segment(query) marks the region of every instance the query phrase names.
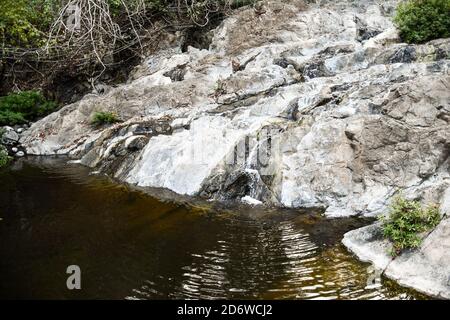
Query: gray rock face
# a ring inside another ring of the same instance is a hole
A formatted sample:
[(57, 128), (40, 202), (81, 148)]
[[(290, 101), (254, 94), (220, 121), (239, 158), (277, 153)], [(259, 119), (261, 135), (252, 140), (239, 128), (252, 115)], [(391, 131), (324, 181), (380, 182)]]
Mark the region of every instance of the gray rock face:
[[(448, 208), (450, 149), (450, 39), (441, 39), (420, 45), (402, 44), (390, 18), (398, 1), (314, 1), (264, 1), (262, 8), (242, 8), (225, 20), (215, 31), (209, 51), (190, 47), (183, 53), (178, 48), (157, 52), (137, 68), (127, 83), (97, 95), (91, 94), (36, 123), (22, 135), (21, 142), (29, 154), (66, 154), (86, 165), (132, 184), (169, 189), (178, 193), (220, 200), (234, 199), (287, 207), (320, 207), (329, 216), (376, 215), (384, 211), (391, 197), (400, 189), (406, 197), (439, 203), (442, 209)], [(100, 129), (90, 126), (90, 119), (95, 111), (115, 112), (124, 122)], [(375, 261), (384, 247), (362, 231), (351, 241), (374, 246), (368, 249), (366, 260)], [(392, 265), (385, 273), (405, 284), (401, 270)], [(385, 257), (379, 262), (384, 267)]]
[[(397, 2), (366, 1), (357, 6), (347, 1), (307, 4), (301, 1), (266, 1), (262, 15), (251, 8), (243, 8), (224, 21), (216, 31), (209, 51), (191, 48), (185, 53), (169, 50), (151, 56), (126, 84), (99, 95), (90, 94), (79, 102), (68, 106), (33, 125), (21, 140), (30, 154), (67, 154), (127, 182), (143, 186), (168, 188), (178, 193), (217, 199), (237, 199), (248, 196), (266, 204), (291, 207), (322, 207), (330, 217), (356, 214), (375, 215), (383, 211), (389, 198), (400, 188), (409, 196), (439, 202), (449, 183), (449, 147), (450, 89), (449, 65), (450, 39), (437, 40), (418, 46), (401, 44), (389, 16)], [(88, 123), (94, 111), (112, 111), (127, 121), (105, 129), (96, 129)]]

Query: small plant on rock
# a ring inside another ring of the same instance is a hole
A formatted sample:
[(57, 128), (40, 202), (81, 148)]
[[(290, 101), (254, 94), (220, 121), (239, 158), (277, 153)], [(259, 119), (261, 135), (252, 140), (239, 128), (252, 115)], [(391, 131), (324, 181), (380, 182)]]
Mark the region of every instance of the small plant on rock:
[(437, 206), (432, 204), (425, 208), (424, 209), (418, 201), (411, 201), (407, 200), (401, 196), (397, 196), (393, 201), (390, 207), (389, 215), (380, 217), (382, 224), (382, 229), (384, 237), (390, 240), (393, 245), (393, 251), (390, 253), (394, 256), (401, 254), (404, 250), (416, 248), (420, 246), (423, 238), (423, 233), (430, 231), (438, 225), (441, 219), (441, 215)]
[(92, 118), (92, 119), (91, 123), (95, 125), (113, 124), (114, 123), (120, 122), (119, 118), (118, 117), (115, 113), (111, 112), (95, 112)]
[(403, 40), (409, 43), (421, 43), (435, 39), (450, 37), (450, 0), (408, 0), (399, 4), (394, 21), (400, 32), (400, 34)]

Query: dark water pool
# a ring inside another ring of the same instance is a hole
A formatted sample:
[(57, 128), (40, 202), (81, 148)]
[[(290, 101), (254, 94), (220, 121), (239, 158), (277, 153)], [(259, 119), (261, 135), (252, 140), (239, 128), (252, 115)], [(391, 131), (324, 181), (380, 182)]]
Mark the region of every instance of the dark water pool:
[[(328, 220), (316, 214), (289, 210), (267, 210), (244, 207), (224, 210), (219, 208), (162, 201), (114, 182), (105, 177), (90, 175), (86, 168), (60, 160), (36, 158), (16, 162), (13, 167), (0, 172), (0, 298), (70, 299), (75, 298), (97, 299), (102, 298), (127, 299), (196, 298), (336, 299), (364, 298), (369, 299), (408, 299), (421, 297), (384, 279), (372, 281), (372, 274), (368, 266), (355, 260), (340, 243), (343, 233), (368, 222), (355, 219)], [(66, 267), (77, 264), (81, 269), (82, 290), (69, 291), (66, 286)]]

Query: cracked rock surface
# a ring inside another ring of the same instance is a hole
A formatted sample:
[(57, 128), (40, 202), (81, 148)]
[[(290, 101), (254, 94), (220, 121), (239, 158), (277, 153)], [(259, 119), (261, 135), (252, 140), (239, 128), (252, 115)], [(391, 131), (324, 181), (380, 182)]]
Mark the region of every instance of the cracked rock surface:
[[(209, 50), (191, 48), (185, 54), (173, 47), (147, 58), (126, 84), (111, 89), (102, 95), (91, 94), (36, 123), (24, 135), (22, 142), (30, 154), (67, 154), (87, 165), (108, 173), (121, 180), (143, 186), (168, 188), (180, 194), (199, 195), (214, 199), (250, 196), (267, 204), (290, 207), (322, 207), (330, 217), (357, 214), (374, 215), (383, 211), (394, 192), (401, 189), (407, 194), (429, 201), (440, 202), (449, 185), (450, 119), (450, 39), (440, 39), (421, 45), (401, 44), (390, 17), (397, 2), (363, 1), (357, 5), (350, 1), (324, 1), (318, 4), (301, 1), (265, 1), (263, 14), (252, 8), (243, 8), (225, 20), (216, 30)], [(96, 128), (89, 123), (94, 111), (116, 112), (124, 122), (110, 127)], [(235, 180), (237, 192), (226, 191), (233, 176)]]
[[(149, 57), (135, 71), (127, 83), (108, 90), (103, 95), (91, 94), (34, 124), (20, 139), (29, 154), (44, 155), (65, 154), (99, 171), (107, 173), (122, 181), (144, 187), (166, 188), (178, 193), (218, 200), (236, 199), (283, 207), (323, 208), (327, 216), (377, 215), (385, 211), (393, 195), (400, 189), (406, 197), (440, 204), (442, 211), (448, 211), (450, 179), (449, 171), (450, 137), (450, 39), (440, 39), (419, 45), (402, 44), (390, 19), (398, 1), (279, 1), (263, 1), (263, 10), (246, 7), (239, 9), (216, 29), (208, 51), (189, 47), (186, 53), (175, 47), (163, 50)], [(94, 127), (89, 122), (95, 111), (115, 112), (124, 121), (109, 127)], [(422, 262), (421, 257), (389, 264), (385, 274), (402, 282), (401, 267)], [(442, 221), (435, 242), (449, 242), (447, 223)], [(422, 287), (418, 281), (406, 285)]]

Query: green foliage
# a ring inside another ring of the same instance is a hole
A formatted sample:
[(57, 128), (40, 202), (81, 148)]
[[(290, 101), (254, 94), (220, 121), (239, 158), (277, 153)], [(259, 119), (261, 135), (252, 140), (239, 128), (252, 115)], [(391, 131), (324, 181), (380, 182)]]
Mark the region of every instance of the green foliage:
[[(94, 0), (0, 0), (0, 67), (2, 75), (2, 87), (4, 91), (11, 90), (16, 83), (22, 88), (32, 88), (38, 86), (35, 81), (40, 81), (42, 85), (59, 87), (62, 79), (80, 79), (84, 77), (97, 79), (106, 71), (111, 71), (110, 79), (118, 77), (132, 65), (147, 53), (158, 47), (162, 29), (170, 32), (179, 31), (186, 34), (186, 46), (195, 41), (197, 37), (203, 39), (202, 27), (206, 31), (216, 24), (234, 8), (251, 3), (257, 0)], [(68, 3), (78, 5), (81, 11), (81, 18), (75, 32), (68, 31), (69, 12), (61, 12)], [(23, 122), (18, 113), (4, 112), (0, 116), (1, 122), (18, 123)]]
[(5, 111), (0, 111), (0, 125), (11, 125), (11, 126), (24, 123), (26, 122), (26, 120), (23, 116), (23, 115), (19, 113), (7, 110)]
[(0, 97), (0, 125), (12, 125), (21, 124), (26, 122), (35, 120), (40, 117), (44, 116), (54, 111), (57, 106), (55, 102), (46, 100), (40, 92), (36, 91), (21, 91), (23, 92), (10, 94), (6, 96)]
[[(47, 40), (46, 35), (51, 25), (55, 20), (58, 15), (59, 11), (69, 0), (0, 0), (0, 41), (2, 46), (25, 47), (39, 47)], [(160, 14), (169, 15), (172, 23), (176, 23), (177, 18), (185, 15), (194, 21), (204, 20), (204, 17), (207, 12), (222, 12), (227, 6), (235, 8), (255, 2), (255, 0), (191, 0), (186, 2), (182, 2), (180, 8), (180, 2), (176, 0), (105, 0), (113, 17), (118, 18), (115, 22), (120, 25), (129, 19), (119, 19), (122, 14), (146, 11), (152, 16)], [(180, 9), (180, 13), (174, 14), (174, 8)]]
[(11, 160), (11, 158), (8, 154), (5, 148), (1, 145), (0, 146), (0, 168), (1, 168), (7, 165)]
[(115, 113), (109, 112), (95, 112), (92, 118), (92, 119), (91, 123), (95, 125), (111, 124), (116, 123), (120, 121)]
[(440, 38), (450, 37), (450, 0), (409, 0), (399, 4), (394, 21), (400, 31), (400, 34), (403, 40), (409, 43), (420, 43)]
[(403, 250), (408, 249), (416, 248), (420, 246), (422, 239), (421, 233), (431, 230), (439, 224), (441, 217), (437, 206), (431, 205), (426, 208), (422, 208), (421, 204), (417, 201), (409, 201), (398, 195), (391, 204), (389, 215), (387, 217), (383, 216), (380, 217), (384, 237), (388, 238), (393, 244), (393, 250), (392, 255), (395, 256), (399, 255)]
[(45, 40), (45, 33), (53, 20), (60, 2), (57, 0), (0, 0), (0, 37), (2, 46), (31, 47), (36, 47), (42, 45)]

